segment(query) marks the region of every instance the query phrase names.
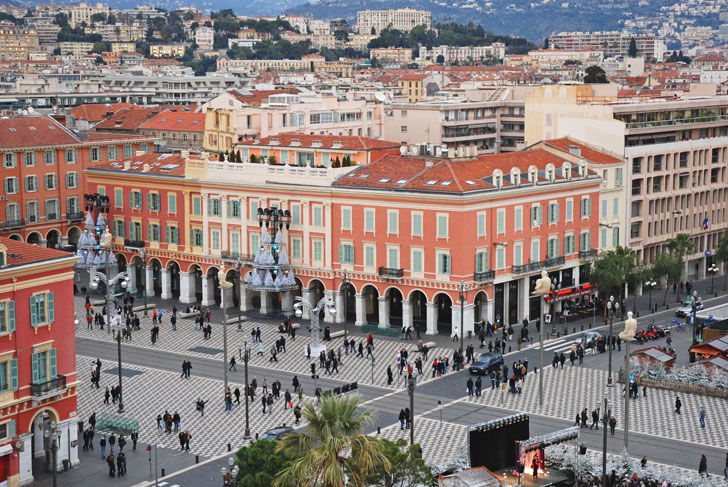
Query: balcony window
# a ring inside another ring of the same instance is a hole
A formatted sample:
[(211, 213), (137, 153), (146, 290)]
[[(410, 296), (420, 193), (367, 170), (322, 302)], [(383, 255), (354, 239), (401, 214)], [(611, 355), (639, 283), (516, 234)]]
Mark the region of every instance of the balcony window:
[(631, 238), (639, 238), (640, 236), (640, 224), (639, 222), (635, 222), (631, 224), (630, 230), (630, 234)]
[(655, 155), (653, 161), (653, 171), (661, 171), (662, 169), (663, 156), (661, 155)]
[(679, 158), (679, 166), (680, 168), (684, 168), (688, 167), (688, 153), (686, 152), (681, 152)]
[(689, 183), (690, 177), (688, 173), (681, 173), (679, 176), (679, 189), (685, 189), (688, 187)]
[(654, 193), (658, 193), (662, 191), (662, 177), (661, 176), (653, 178), (653, 185), (652, 192)]
[(637, 157), (639, 158), (634, 158), (632, 162), (632, 170), (633, 174), (637, 174), (641, 173), (642, 159), (641, 157)]
[(632, 195), (640, 195), (641, 193), (642, 179), (637, 179), (639, 180), (633, 180), (632, 183)]

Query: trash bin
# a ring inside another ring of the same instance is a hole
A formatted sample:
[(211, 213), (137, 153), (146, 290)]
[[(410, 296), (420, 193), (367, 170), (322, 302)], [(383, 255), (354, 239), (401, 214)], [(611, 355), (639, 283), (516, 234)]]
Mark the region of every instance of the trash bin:
[(65, 460), (62, 460), (64, 472), (66, 472), (70, 469), (69, 468), (70, 463), (68, 459), (63, 459)]

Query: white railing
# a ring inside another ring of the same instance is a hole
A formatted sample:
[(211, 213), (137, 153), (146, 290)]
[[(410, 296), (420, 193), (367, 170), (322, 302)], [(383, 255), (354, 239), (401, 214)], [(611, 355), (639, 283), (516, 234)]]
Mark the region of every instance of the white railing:
[(243, 182), (252, 180), (260, 180), (290, 182), (319, 185), (329, 185), (336, 179), (354, 169), (355, 166), (339, 168), (259, 164), (244, 162), (240, 163), (213, 161), (207, 161), (206, 179), (231, 181), (236, 180)]

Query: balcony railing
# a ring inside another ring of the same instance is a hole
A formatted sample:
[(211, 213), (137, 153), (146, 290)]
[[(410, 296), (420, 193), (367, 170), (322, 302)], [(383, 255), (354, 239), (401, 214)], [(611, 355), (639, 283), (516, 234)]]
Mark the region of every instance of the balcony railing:
[(51, 393), (55, 391), (62, 391), (66, 389), (66, 376), (59, 375), (52, 379), (48, 380), (44, 382), (40, 383), (31, 384), (31, 397), (42, 397)]
[(78, 221), (83, 220), (85, 216), (83, 212), (67, 212), (67, 220), (70, 221)]
[(514, 265), (512, 268), (512, 274), (519, 274), (538, 271), (544, 268), (556, 267), (565, 264), (565, 258), (566, 257), (562, 256), (552, 258), (523, 265)]
[(380, 277), (389, 278), (402, 278), (404, 274), (403, 269), (388, 268), (384, 267), (378, 267), (378, 273)]
[(596, 249), (591, 249), (587, 250), (580, 250), (579, 253), (579, 258), (583, 260), (587, 260), (595, 258), (597, 256), (598, 250)]
[(15, 220), (9, 220), (4, 222), (0, 222), (0, 229), (2, 230), (6, 230), (14, 228), (21, 228), (25, 226), (25, 220), (23, 219), (19, 219)]
[(124, 247), (135, 248), (144, 248), (145, 246), (145, 242), (144, 240), (140, 240), (124, 239)]
[(474, 280), (477, 282), (484, 282), (491, 281), (494, 279), (495, 275), (495, 271), (493, 270), (488, 270), (490, 271), (479, 272), (475, 272), (474, 276)]
[(633, 122), (627, 122), (627, 129), (638, 129), (656, 127), (663, 127), (679, 125), (704, 123), (724, 121), (724, 120), (728, 120), (728, 115), (715, 114), (706, 116), (696, 117), (677, 118), (666, 120), (643, 121)]
[(239, 252), (225, 251), (221, 251), (221, 258), (226, 260), (243, 261), (252, 261), (254, 257), (248, 254), (243, 254)]

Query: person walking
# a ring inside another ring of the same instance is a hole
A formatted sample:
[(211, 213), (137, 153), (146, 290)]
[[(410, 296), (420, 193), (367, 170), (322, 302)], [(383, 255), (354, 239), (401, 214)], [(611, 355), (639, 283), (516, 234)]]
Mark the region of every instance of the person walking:
[(390, 385), (393, 383), (393, 373), (390, 365), (388, 365), (386, 373), (387, 373), (387, 384)]
[(267, 402), (267, 396), (264, 392), (261, 397), (261, 402), (263, 410), (263, 414), (267, 413), (266, 412)]
[(682, 404), (679, 398), (680, 397), (676, 397), (675, 406), (675, 412), (679, 415)]
[(104, 395), (104, 399), (103, 404), (109, 404), (110, 392), (110, 390), (108, 386), (107, 385)]
[(724, 475), (726, 480), (728, 480), (728, 453), (726, 453), (726, 459), (724, 471)]
[(295, 420), (295, 424), (299, 424), (301, 416), (301, 409), (300, 405), (296, 405), (293, 411), (294, 413)]
[(597, 431), (598, 430), (599, 422), (599, 408), (597, 408), (592, 411), (592, 425), (588, 428), (591, 430), (595, 426)]
[(117, 467), (118, 477), (122, 477), (125, 475), (126, 471), (125, 464), (126, 462), (125, 455), (122, 450), (118, 455), (116, 461)]
[(123, 452), (123, 449), (127, 442), (123, 435), (120, 435), (118, 442), (120, 452)]
[(114, 477), (115, 475), (115, 469), (116, 471), (114, 455), (110, 454), (107, 458), (106, 460), (109, 467), (109, 476)]
[(475, 393), (476, 397), (480, 397), (481, 396), (482, 388), (482, 380), (480, 376), (478, 376), (475, 383)]
[(114, 447), (116, 443), (116, 438), (114, 433), (112, 433), (108, 440), (108, 441), (110, 448), (110, 453), (113, 454), (114, 452)]
[(106, 443), (107, 445), (106, 437), (102, 435), (102, 439), (100, 441), (100, 445), (102, 460), (106, 458), (105, 453)]
[(132, 430), (130, 438), (131, 438), (132, 443), (132, 447), (133, 451), (136, 451), (136, 447), (138, 439), (138, 433), (136, 430)]
[(467, 390), (469, 397), (472, 397), (473, 395), (473, 390), (474, 384), (472, 378), (469, 378), (466, 384)]
[(706, 412), (704, 407), (701, 407), (700, 414), (699, 418), (701, 427), (704, 428), (705, 428), (705, 424)]
[(236, 372), (237, 372), (236, 365), (236, 360), (234, 354), (230, 359), (228, 371), (233, 370)]
[(292, 396), (289, 390), (287, 389), (285, 390), (284, 399), (285, 403), (284, 404), (284, 410), (289, 409), (287, 408), (292, 407)]
[(705, 455), (701, 455), (698, 471), (699, 475), (703, 476), (704, 475), (708, 476), (707, 475), (707, 459)]
[(616, 425), (616, 419), (614, 416), (610, 416), (609, 421), (609, 426), (612, 437), (613, 435), (614, 437)]

